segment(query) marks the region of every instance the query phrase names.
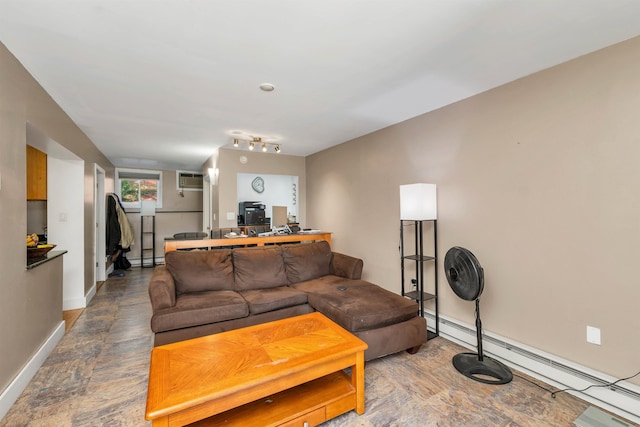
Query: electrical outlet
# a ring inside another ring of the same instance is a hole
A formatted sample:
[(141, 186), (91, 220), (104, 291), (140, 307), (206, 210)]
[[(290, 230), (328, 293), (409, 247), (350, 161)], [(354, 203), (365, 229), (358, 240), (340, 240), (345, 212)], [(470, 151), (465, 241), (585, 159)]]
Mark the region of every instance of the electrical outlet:
[(595, 327), (589, 326), (587, 326), (586, 331), (586, 338), (588, 343), (596, 344), (597, 345), (601, 345), (601, 333), (600, 329)]

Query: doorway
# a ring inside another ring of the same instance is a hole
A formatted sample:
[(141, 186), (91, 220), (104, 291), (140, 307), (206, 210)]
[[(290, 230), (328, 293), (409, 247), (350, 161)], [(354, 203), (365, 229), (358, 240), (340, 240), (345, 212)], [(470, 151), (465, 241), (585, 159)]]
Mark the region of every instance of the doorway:
[(47, 154), (47, 241), (68, 252), (64, 255), (63, 272), (63, 310), (70, 310), (85, 307), (88, 300), (85, 294), (84, 231), (84, 161), (29, 122), (26, 122), (26, 140), (27, 144)]
[(94, 203), (95, 232), (94, 245), (95, 276), (96, 288), (98, 288), (98, 283), (106, 281), (106, 248), (105, 199), (106, 195), (105, 190), (105, 171), (98, 165), (94, 163), (94, 180), (95, 184)]

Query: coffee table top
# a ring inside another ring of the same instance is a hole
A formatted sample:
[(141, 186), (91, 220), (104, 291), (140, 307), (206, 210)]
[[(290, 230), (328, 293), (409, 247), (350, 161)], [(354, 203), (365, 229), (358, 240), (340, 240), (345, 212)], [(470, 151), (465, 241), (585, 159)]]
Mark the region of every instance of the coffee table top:
[(147, 419), (152, 419), (216, 400), (230, 399), (229, 408), (223, 407), (218, 408), (221, 412), (232, 407), (269, 395), (278, 388), (269, 389), (271, 384), (294, 386), (318, 377), (319, 370), (326, 369), (327, 373), (346, 368), (349, 364), (342, 366), (347, 358), (366, 349), (367, 344), (318, 312), (308, 314), (156, 347), (152, 350), (147, 401)]

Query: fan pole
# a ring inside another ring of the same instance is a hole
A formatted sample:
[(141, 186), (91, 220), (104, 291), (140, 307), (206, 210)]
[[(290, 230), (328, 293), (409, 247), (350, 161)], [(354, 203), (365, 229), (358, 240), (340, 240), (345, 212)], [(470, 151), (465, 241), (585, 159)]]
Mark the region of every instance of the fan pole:
[(508, 367), (498, 361), (488, 357), (485, 359), (483, 355), (482, 338), (482, 324), (480, 318), (480, 297), (475, 299), (476, 305), (476, 323), (477, 347), (478, 351), (477, 354), (471, 353), (462, 353), (455, 355), (452, 361), (455, 368), (461, 373), (471, 379), (488, 384), (505, 384), (511, 381), (513, 376)]
[(480, 315), (480, 298), (477, 298), (475, 302), (476, 302), (476, 325), (477, 339), (478, 359), (481, 363), (483, 360), (482, 336), (482, 325)]

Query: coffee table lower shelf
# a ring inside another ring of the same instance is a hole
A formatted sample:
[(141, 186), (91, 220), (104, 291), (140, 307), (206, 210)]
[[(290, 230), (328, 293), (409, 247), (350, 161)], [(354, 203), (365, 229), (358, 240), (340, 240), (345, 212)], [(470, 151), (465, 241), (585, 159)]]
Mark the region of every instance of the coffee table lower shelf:
[(295, 387), (197, 422), (188, 425), (192, 427), (212, 427), (223, 426), (228, 427), (239, 426), (282, 427), (305, 426), (312, 427), (356, 408), (356, 391), (351, 382), (351, 377), (342, 371), (334, 373)]

